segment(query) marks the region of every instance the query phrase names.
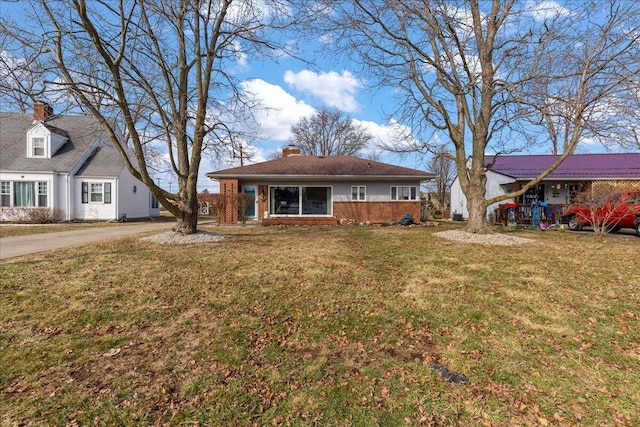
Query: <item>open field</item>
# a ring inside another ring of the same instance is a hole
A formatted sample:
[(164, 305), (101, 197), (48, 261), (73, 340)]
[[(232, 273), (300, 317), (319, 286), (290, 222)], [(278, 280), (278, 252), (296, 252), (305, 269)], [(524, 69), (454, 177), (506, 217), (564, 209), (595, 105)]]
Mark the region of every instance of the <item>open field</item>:
[[(229, 235), (223, 242), (181, 246), (155, 245), (133, 237), (0, 263), (0, 425), (208, 425), (343, 425), (363, 426), (450, 425), (473, 426), (532, 425), (640, 426), (640, 238), (605, 237), (554, 231), (509, 231), (515, 235), (536, 240), (523, 246), (487, 246), (457, 243), (432, 235), (444, 227), (202, 227)], [(455, 384), (442, 379), (434, 364), (469, 378), (467, 383)]]

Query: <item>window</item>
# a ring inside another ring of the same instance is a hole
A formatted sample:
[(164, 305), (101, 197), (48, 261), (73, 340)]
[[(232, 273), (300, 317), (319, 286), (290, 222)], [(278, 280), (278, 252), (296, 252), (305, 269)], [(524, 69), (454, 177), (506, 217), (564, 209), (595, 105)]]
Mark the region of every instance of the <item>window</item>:
[(111, 202), (111, 183), (104, 183), (104, 203), (106, 204), (110, 204)]
[(9, 181), (2, 181), (0, 184), (0, 206), (5, 207), (9, 207), (11, 204), (11, 182)]
[(44, 157), (45, 155), (45, 139), (41, 137), (36, 137), (32, 138), (32, 156), (35, 157)]
[(91, 202), (92, 203), (99, 203), (110, 204), (112, 199), (111, 183), (94, 183), (82, 182), (81, 198), (81, 202), (84, 204)]
[(38, 182), (30, 181), (2, 181), (0, 184), (0, 206), (5, 207), (46, 207), (48, 204), (48, 183), (45, 181)]
[(391, 200), (401, 201), (404, 200), (417, 200), (417, 186), (391, 186)]
[(331, 187), (302, 187), (302, 215), (326, 215), (331, 214)]
[(306, 186), (283, 186), (281, 187), (270, 187), (269, 194), (269, 199), (270, 212), (276, 215), (332, 215), (332, 191), (331, 187)]
[(101, 203), (103, 200), (103, 184), (101, 183), (90, 183), (90, 201), (96, 203)]
[(38, 182), (38, 206), (42, 207), (47, 206), (48, 196), (48, 189), (47, 182)]
[(277, 214), (281, 214), (288, 215), (288, 214), (299, 215), (299, 187), (272, 187), (270, 190), (270, 212)]
[(352, 186), (351, 189), (351, 200), (354, 201), (362, 201), (366, 200), (366, 187), (364, 186)]
[(159, 207), (159, 203), (157, 198), (153, 195), (150, 195), (150, 205), (152, 209), (156, 209)]

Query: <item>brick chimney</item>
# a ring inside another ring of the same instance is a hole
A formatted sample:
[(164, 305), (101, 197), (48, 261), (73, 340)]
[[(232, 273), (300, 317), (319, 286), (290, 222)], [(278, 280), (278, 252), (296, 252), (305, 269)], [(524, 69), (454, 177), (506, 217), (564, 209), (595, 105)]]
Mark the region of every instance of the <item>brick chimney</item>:
[(49, 117), (53, 116), (53, 108), (49, 105), (45, 103), (41, 102), (34, 102), (34, 109), (33, 116), (34, 120), (39, 121), (46, 121)]
[(282, 157), (285, 158), (289, 156), (296, 155), (300, 155), (301, 152), (300, 149), (293, 145), (286, 146), (288, 147), (283, 148)]

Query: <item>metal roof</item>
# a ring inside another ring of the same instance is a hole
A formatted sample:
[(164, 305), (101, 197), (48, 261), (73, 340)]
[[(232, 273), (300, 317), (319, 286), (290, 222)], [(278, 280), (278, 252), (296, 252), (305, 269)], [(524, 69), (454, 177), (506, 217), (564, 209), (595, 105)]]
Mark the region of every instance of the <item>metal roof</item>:
[[(569, 155), (558, 168), (549, 174), (545, 179), (580, 180), (612, 180), (616, 179), (625, 180), (635, 180), (640, 179), (640, 153), (608, 153), (606, 154), (583, 154)], [(493, 165), (494, 156), (487, 156), (484, 163), (494, 172), (517, 179), (530, 179), (535, 177), (552, 165), (560, 157), (556, 155), (516, 155), (512, 156), (498, 156)]]

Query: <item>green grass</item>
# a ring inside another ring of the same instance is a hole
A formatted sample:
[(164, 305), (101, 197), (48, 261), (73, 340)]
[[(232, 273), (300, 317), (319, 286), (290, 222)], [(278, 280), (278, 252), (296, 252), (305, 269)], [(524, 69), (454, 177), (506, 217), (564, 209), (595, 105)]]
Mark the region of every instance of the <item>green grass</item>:
[[(443, 228), (365, 227), (213, 227), (229, 236), (223, 242), (175, 247), (144, 243), (135, 237), (22, 258), (0, 264), (0, 424), (79, 425), (386, 425), (640, 425), (640, 312), (640, 274), (634, 268), (640, 261), (639, 239), (521, 230), (512, 234), (535, 239), (533, 244), (509, 247), (460, 244), (432, 235)], [(442, 380), (431, 368), (436, 362), (470, 378), (468, 384), (456, 385)]]

